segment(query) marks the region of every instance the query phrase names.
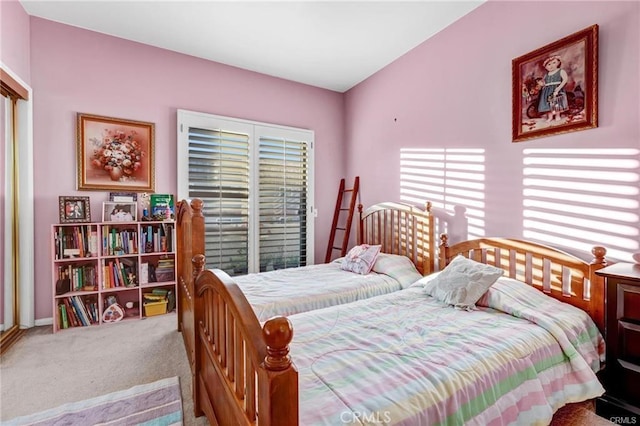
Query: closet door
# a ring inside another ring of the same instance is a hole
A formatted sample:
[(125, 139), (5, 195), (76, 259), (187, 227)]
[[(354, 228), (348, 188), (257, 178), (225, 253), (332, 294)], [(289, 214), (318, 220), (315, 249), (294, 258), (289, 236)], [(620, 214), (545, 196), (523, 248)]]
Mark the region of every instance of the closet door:
[(4, 236), (0, 250), (0, 267), (1, 275), (0, 308), (2, 323), (2, 331), (0, 336), (1, 346), (0, 353), (5, 351), (20, 334), (19, 324), (17, 272), (17, 239), (15, 222), (17, 213), (16, 205), (16, 175), (15, 171), (16, 163), (15, 158), (16, 152), (15, 131), (14, 127), (17, 97), (3, 89), (0, 108), (2, 136), (1, 171), (4, 182), (0, 204), (0, 235)]
[(4, 236), (3, 240), (0, 247), (0, 317), (2, 320), (2, 332), (12, 328), (15, 324), (13, 316), (11, 312), (14, 304), (11, 302), (15, 299), (14, 288), (11, 284), (13, 280), (11, 272), (10, 257), (6, 255), (11, 252), (11, 243), (13, 239), (11, 229), (6, 220), (9, 216), (5, 215), (8, 208), (10, 212), (11, 203), (8, 191), (11, 187), (11, 180), (8, 174), (7, 160), (10, 157), (7, 134), (10, 130), (7, 124), (11, 122), (11, 117), (6, 116), (12, 112), (11, 101), (8, 97), (2, 96), (0, 104), (0, 123), (2, 146), (0, 153), (0, 174), (4, 184), (2, 188), (2, 197), (0, 197), (0, 235)]

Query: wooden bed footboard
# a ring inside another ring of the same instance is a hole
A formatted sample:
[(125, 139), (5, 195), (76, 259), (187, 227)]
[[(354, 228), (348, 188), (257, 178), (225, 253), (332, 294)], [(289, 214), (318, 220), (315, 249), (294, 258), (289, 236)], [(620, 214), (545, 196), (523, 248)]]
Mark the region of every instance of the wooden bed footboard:
[(239, 288), (226, 273), (220, 270), (207, 270), (199, 273), (195, 283), (195, 316), (197, 320), (195, 345), (196, 357), (196, 398), (197, 412), (203, 410), (211, 424), (230, 425), (261, 425), (285, 426), (298, 424), (298, 374), (289, 356), (289, 344), (293, 337), (293, 329), (288, 319), (281, 317), (269, 319), (262, 328), (252, 308)]
[(196, 358), (195, 347), (194, 284), (195, 277), (204, 267), (204, 256), (201, 263), (194, 268), (192, 263), (194, 255), (204, 255), (204, 217), (202, 213), (203, 202), (197, 198), (190, 202), (183, 200), (178, 203), (176, 216), (177, 224), (177, 265), (178, 293), (177, 297), (178, 329), (182, 335), (192, 375), (192, 395), (196, 401), (195, 386), (195, 362)]
[(479, 262), (492, 265), (506, 270), (504, 276), (522, 281), (552, 297), (580, 308), (588, 313), (604, 335), (605, 294), (603, 277), (596, 275), (595, 271), (608, 265), (605, 259), (606, 249), (600, 246), (593, 247), (592, 252), (594, 259), (589, 263), (575, 256), (545, 245), (515, 239), (495, 238), (482, 238), (462, 242), (449, 246), (447, 235), (441, 235), (440, 256), (440, 265), (447, 265), (452, 258), (459, 254)]

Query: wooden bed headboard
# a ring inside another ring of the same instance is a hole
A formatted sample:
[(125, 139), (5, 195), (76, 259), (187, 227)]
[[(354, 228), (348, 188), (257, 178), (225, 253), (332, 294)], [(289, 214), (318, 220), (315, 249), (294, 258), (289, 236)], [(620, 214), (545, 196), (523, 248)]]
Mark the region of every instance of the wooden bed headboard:
[(590, 315), (602, 333), (604, 334), (605, 294), (603, 277), (597, 276), (594, 272), (608, 265), (605, 259), (606, 249), (600, 246), (593, 247), (592, 252), (594, 259), (589, 263), (575, 256), (551, 247), (523, 240), (500, 238), (483, 238), (461, 242), (449, 246), (447, 235), (442, 235), (439, 253), (441, 265), (447, 265), (449, 261), (459, 254), (479, 262), (492, 265), (504, 269), (506, 276), (526, 283), (554, 298), (582, 309)]
[(420, 273), (424, 275), (435, 271), (436, 260), (435, 219), (431, 212), (431, 202), (426, 203), (426, 210), (407, 204), (391, 202), (384, 202), (371, 206), (364, 210), (362, 204), (358, 205), (359, 216), (358, 237), (358, 244), (382, 245), (381, 252), (391, 254), (403, 255), (410, 258)]
[(453, 211), (433, 207), (431, 202), (427, 202), (424, 210), (412, 205), (393, 202), (382, 202), (363, 210), (362, 204), (358, 205), (360, 217), (358, 231), (358, 244), (382, 245), (381, 252), (386, 253), (403, 255), (410, 258), (420, 273), (425, 275), (438, 270), (437, 241), (438, 229), (444, 230), (449, 229), (456, 232), (458, 239), (465, 239), (468, 225), (465, 208), (461, 206), (456, 206)]

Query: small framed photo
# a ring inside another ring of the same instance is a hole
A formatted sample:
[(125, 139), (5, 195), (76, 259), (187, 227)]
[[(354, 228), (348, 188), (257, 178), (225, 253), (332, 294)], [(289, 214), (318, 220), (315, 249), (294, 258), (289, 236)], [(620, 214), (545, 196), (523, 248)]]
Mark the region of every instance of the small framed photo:
[(89, 197), (87, 196), (59, 196), (59, 215), (60, 223), (74, 223), (91, 222), (90, 206)]
[(103, 210), (102, 212), (103, 222), (131, 222), (137, 220), (137, 202), (121, 202), (109, 201), (107, 202), (103, 202)]

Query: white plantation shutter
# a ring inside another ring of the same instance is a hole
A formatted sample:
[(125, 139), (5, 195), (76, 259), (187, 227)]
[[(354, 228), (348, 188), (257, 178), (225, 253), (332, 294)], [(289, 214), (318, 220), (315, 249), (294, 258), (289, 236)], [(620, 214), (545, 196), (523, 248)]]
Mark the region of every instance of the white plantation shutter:
[(204, 202), (206, 259), (208, 268), (220, 268), (232, 275), (313, 264), (313, 217), (309, 203), (312, 199), (312, 150), (313, 132), (309, 131), (184, 111), (178, 111), (178, 199), (201, 198)]
[(308, 158), (306, 141), (288, 140), (284, 138), (260, 137), (259, 144), (259, 184), (260, 272), (266, 271), (270, 268), (277, 269), (307, 265), (306, 241), (307, 227), (307, 200), (306, 195)]
[(189, 151), (189, 172), (189, 198), (201, 198), (204, 202), (204, 212), (206, 227), (206, 251), (207, 263), (234, 274), (246, 273), (248, 261), (249, 203), (249, 136), (245, 134), (223, 131), (219, 129), (212, 130), (188, 127)]

